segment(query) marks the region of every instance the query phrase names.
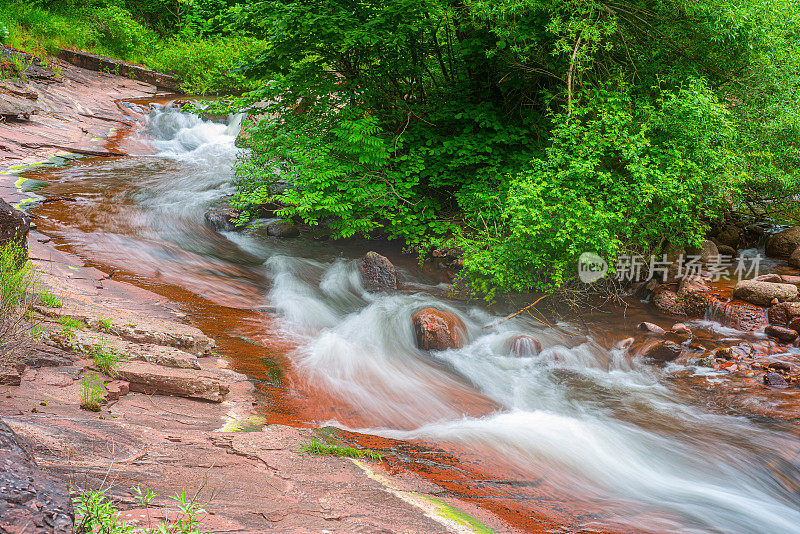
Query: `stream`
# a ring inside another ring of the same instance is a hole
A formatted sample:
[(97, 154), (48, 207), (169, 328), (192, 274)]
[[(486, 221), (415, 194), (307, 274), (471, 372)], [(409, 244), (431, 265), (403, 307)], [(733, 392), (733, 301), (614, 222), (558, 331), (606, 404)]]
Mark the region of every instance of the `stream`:
[[(48, 197), (73, 197), (77, 202), (42, 204), (35, 209), (38, 227), (59, 245), (115, 276), (169, 296), (205, 331), (215, 337), (234, 368), (254, 378), (264, 402), (260, 408), (269, 422), (313, 426), (333, 426), (356, 443), (382, 449), (402, 468), (413, 470), (455, 494), (484, 506), (524, 531), (551, 532), (560, 524), (571, 532), (800, 533), (800, 441), (795, 424), (741, 413), (719, 398), (676, 378), (674, 367), (653, 365), (630, 353), (628, 340), (641, 320), (665, 323), (643, 305), (615, 313), (593, 312), (579, 319), (561, 318), (554, 330), (524, 314), (487, 329), (505, 315), (480, 305), (444, 299), (441, 279), (393, 246), (356, 241), (318, 241), (309, 236), (282, 240), (254, 231), (216, 233), (207, 226), (203, 214), (212, 203), (233, 192), (230, 180), (238, 150), (234, 145), (239, 117), (220, 125), (168, 108), (141, 103), (147, 117), (141, 128), (127, 132), (133, 157), (76, 160), (72, 165), (27, 174), (50, 184), (39, 193)], [(463, 349), (424, 354), (415, 345), (410, 316), (424, 306), (454, 311), (467, 325), (470, 341)], [(376, 250), (394, 261), (405, 289), (393, 294), (370, 294), (362, 288), (356, 262), (368, 250)], [(538, 337), (544, 348), (540, 355), (512, 356), (509, 344), (522, 333)], [(706, 320), (688, 324), (717, 337), (747, 336)]]

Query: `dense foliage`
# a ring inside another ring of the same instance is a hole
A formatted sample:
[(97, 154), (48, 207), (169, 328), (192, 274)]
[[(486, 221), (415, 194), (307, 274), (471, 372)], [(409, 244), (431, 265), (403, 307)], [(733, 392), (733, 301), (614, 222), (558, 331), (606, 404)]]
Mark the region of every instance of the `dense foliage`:
[(376, 0), (307, 2), (276, 0), (237, 5), (237, 30), (266, 39), (270, 46), (251, 71), (269, 82), (251, 96), (271, 103), (268, 112), (279, 120), (263, 121), (253, 132), (251, 157), (240, 165), (238, 180), (241, 204), (254, 207), (270, 200), (286, 203), (283, 216), (299, 216), (311, 223), (328, 222), (337, 236), (383, 232), (423, 251), (433, 246), (455, 245), (463, 247), (465, 271), (474, 287), (484, 291), (550, 289), (574, 278), (577, 256), (591, 250), (612, 261), (622, 251), (657, 252), (669, 245), (686, 246), (702, 240), (710, 222), (731, 209), (747, 208), (753, 216), (787, 217), (787, 199), (796, 191), (798, 59), (796, 38), (799, 3), (793, 0), (641, 0), (625, 3), (596, 0)]
[(41, 22), (38, 34), (59, 34), (57, 16), (37, 22), (37, 10), (77, 13), (92, 23), (72, 31), (71, 38), (124, 57), (137, 57), (157, 68), (180, 73), (197, 91), (250, 90), (245, 102), (260, 102), (256, 115), (269, 118), (251, 126), (250, 151), (237, 168), (238, 204), (254, 216), (264, 204), (282, 203), (281, 215), (331, 227), (334, 237), (363, 235), (395, 237), (423, 255), (433, 247), (462, 248), (465, 274), (474, 288), (490, 294), (495, 290), (550, 290), (573, 280), (579, 253), (592, 250), (612, 262), (622, 252), (652, 253), (699, 243), (713, 222), (731, 211), (778, 221), (796, 220), (800, 71), (799, 0), (396, 0), (77, 0), (25, 3), (3, 0), (13, 41)]
[(224, 0), (43, 0), (33, 1), (0, 0), (0, 42), (39, 55), (56, 52), (55, 47), (77, 48), (146, 65), (155, 69), (175, 74), (182, 79), (187, 90), (199, 94), (211, 92), (240, 92), (256, 87), (258, 82), (241, 74), (241, 67), (264, 50), (265, 45), (256, 38), (233, 35), (221, 36), (208, 31), (213, 27), (214, 13), (227, 9), (228, 5)]

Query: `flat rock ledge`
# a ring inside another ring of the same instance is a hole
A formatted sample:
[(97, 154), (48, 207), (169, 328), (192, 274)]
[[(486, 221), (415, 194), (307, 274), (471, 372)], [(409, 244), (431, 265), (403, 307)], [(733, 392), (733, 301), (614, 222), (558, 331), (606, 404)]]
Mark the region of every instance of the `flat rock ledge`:
[(154, 395), (170, 395), (218, 403), (223, 401), (231, 389), (231, 376), (222, 371), (212, 370), (193, 370), (168, 368), (145, 362), (132, 361), (119, 364), (115, 370), (115, 377), (130, 383), (131, 391)]
[[(48, 317), (68, 317), (84, 322), (91, 328), (98, 331), (102, 331), (137, 344), (157, 345), (176, 348), (195, 355), (210, 354), (215, 347), (214, 341), (197, 328), (182, 323), (153, 319), (143, 319), (139, 316), (125, 315), (102, 317), (92, 314), (91, 310), (79, 305), (65, 303), (63, 308), (49, 308), (37, 306), (36, 311)], [(107, 327), (102, 323), (110, 319), (111, 324)]]

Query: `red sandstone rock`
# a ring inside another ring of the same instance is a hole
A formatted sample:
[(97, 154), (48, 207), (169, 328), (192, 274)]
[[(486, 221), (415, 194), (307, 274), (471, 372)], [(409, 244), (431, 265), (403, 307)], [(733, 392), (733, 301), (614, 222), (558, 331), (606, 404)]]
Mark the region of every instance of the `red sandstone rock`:
[(669, 341), (665, 341), (656, 345), (646, 352), (645, 356), (648, 358), (658, 362), (667, 362), (676, 359), (681, 353), (682, 350), (679, 344)]
[(130, 390), (130, 385), (128, 382), (120, 380), (114, 380), (114, 381), (107, 383), (106, 386), (107, 393), (106, 400), (111, 401), (117, 400), (121, 397), (128, 394)]
[(767, 313), (769, 321), (772, 324), (783, 326), (790, 324), (794, 319), (800, 317), (800, 302), (784, 302), (769, 308)]
[(119, 378), (130, 383), (130, 390), (149, 394), (170, 395), (216, 402), (222, 402), (230, 389), (230, 384), (221, 377), (218, 373), (183, 369), (167, 368), (148, 363), (138, 362), (126, 362), (119, 365), (115, 371)]
[(412, 322), (418, 347), (424, 350), (443, 350), (463, 347), (466, 341), (466, 328), (462, 320), (455, 314), (445, 311), (432, 308), (426, 308), (413, 315)]

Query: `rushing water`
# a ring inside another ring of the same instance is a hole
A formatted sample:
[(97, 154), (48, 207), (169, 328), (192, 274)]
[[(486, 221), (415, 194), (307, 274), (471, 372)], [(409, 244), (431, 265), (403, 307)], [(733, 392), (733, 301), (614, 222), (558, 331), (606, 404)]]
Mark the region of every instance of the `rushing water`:
[[(332, 420), (317, 421), (374, 435), (426, 444), (486, 462), (487, 471), (514, 473), (515, 480), (545, 488), (556, 510), (559, 498), (580, 510), (578, 522), (599, 529), (677, 532), (800, 533), (800, 505), (797, 434), (791, 425), (757, 420), (710, 409), (690, 391), (674, 386), (669, 371), (632, 357), (620, 317), (599, 317), (587, 324), (562, 322), (556, 330), (521, 316), (489, 328), (498, 318), (480, 307), (442, 300), (438, 283), (392, 252), (407, 290), (389, 295), (364, 292), (354, 260), (366, 250), (358, 243), (321, 243), (307, 238), (280, 241), (250, 232), (214, 233), (203, 223), (206, 207), (231, 192), (229, 181), (237, 152), (233, 144), (239, 119), (220, 125), (168, 109), (152, 111), (144, 137), (149, 138), (156, 154), (94, 162), (88, 160), (49, 173), (46, 195), (70, 195), (79, 199), (68, 216), (49, 203), (40, 209), (47, 230), (63, 238), (70, 247), (95, 262), (190, 291), (217, 304), (278, 318), (276, 328), (249, 336), (259, 342), (276, 335), (290, 341), (291, 387), (315, 392), (334, 406), (314, 412)], [(470, 343), (462, 349), (426, 354), (415, 348), (410, 316), (427, 305), (456, 312), (468, 327)], [(542, 354), (513, 357), (510, 345), (519, 334), (532, 334), (543, 342)], [(544, 505), (540, 501), (513, 505), (528, 511)]]

